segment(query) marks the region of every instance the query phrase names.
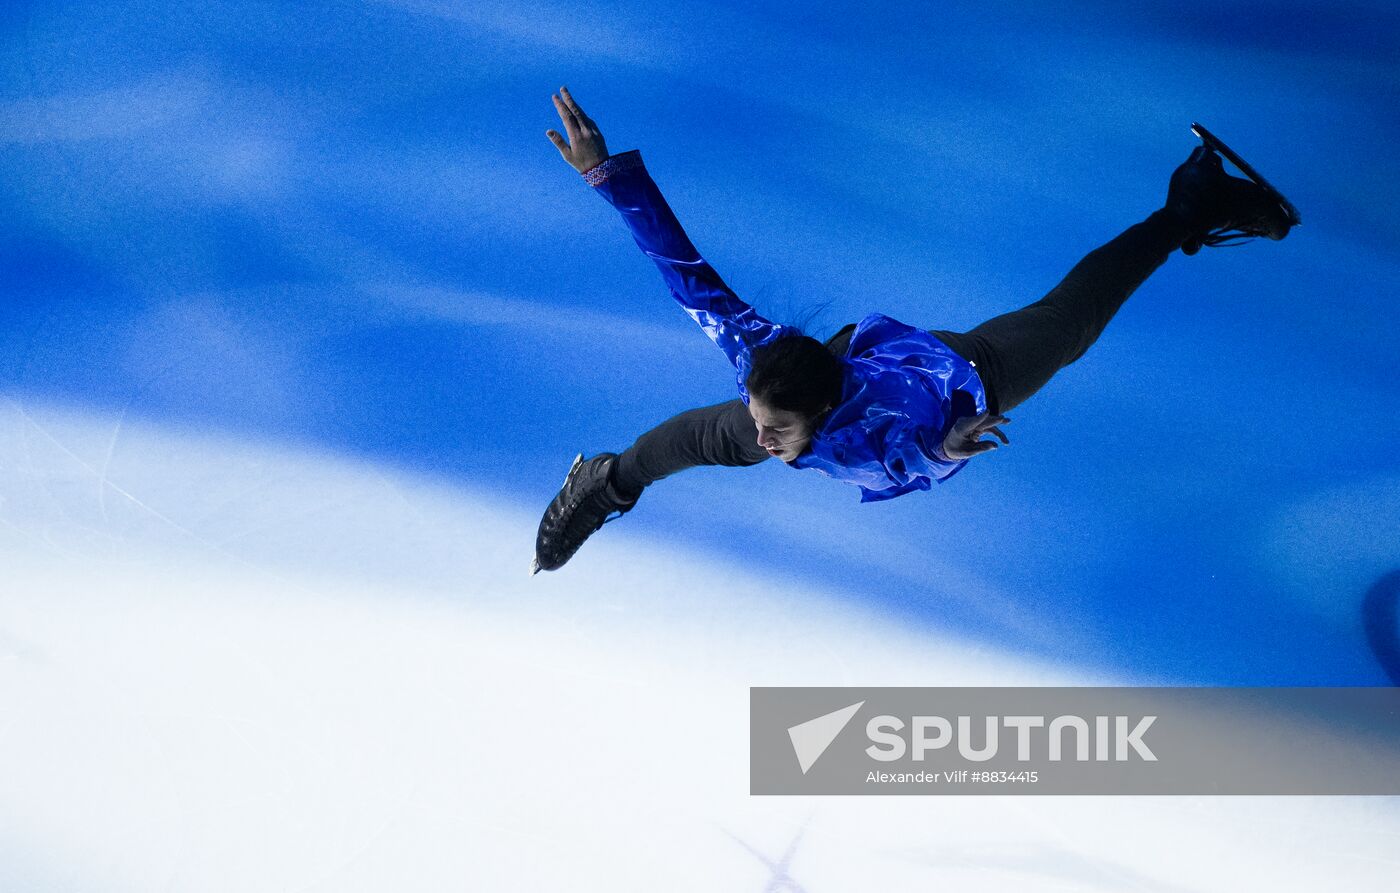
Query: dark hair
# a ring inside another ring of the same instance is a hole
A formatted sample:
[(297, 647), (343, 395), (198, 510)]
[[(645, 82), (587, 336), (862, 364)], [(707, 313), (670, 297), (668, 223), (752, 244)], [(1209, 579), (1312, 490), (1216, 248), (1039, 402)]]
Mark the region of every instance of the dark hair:
[(799, 332), (792, 332), (754, 349), (751, 354), (751, 370), (746, 380), (748, 392), (776, 409), (800, 414), (813, 420), (830, 406), (840, 402), (844, 379), (842, 362), (819, 341)]

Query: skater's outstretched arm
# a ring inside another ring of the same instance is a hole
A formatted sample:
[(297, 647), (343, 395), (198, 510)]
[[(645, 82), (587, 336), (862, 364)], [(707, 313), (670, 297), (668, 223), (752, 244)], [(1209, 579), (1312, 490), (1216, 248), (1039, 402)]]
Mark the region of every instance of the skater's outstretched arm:
[(759, 316), (753, 308), (737, 296), (696, 250), (644, 167), (638, 149), (609, 156), (600, 130), (572, 98), (565, 87), (552, 98), (569, 139), (551, 129), (545, 133), (564, 157), (606, 201), (621, 213), (639, 247), (656, 263), (674, 298), (739, 369), (742, 379), (747, 373), (750, 350), (774, 338), (784, 328)]

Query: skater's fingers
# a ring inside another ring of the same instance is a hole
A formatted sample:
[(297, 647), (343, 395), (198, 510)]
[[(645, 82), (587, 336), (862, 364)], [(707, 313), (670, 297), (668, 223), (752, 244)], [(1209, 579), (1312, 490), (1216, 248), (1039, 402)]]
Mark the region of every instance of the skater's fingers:
[(566, 87), (560, 87), (560, 93), (567, 107), (581, 123), (588, 121), (587, 117), (573, 98)]
[(597, 126), (578, 105), (566, 87), (561, 87), (561, 94), (567, 108), (573, 115), (582, 134), (586, 135), (597, 132)]
[(972, 436), (980, 429), (987, 418), (987, 413), (975, 416), (966, 416), (954, 422), (951, 430), (958, 433)]
[(978, 454), (988, 452), (997, 449), (998, 445), (995, 441), (985, 440), (979, 440), (969, 445), (969, 449)]
[(570, 109), (579, 123), (581, 128), (584, 132), (599, 133), (599, 128), (592, 118), (583, 111), (565, 90), (566, 99)]
[(1001, 440), (1003, 444), (1009, 444), (1009, 440), (1003, 432), (997, 427), (990, 427), (986, 432), (994, 435)]
[(580, 126), (573, 113), (557, 94), (551, 97), (571, 142), (576, 141), (579, 134)]
[(546, 131), (546, 135), (565, 158), (567, 160), (569, 157), (569, 146), (562, 136), (558, 132), (551, 129)]
[(561, 88), (561, 92), (552, 94), (552, 98), (562, 118), (570, 118), (577, 119), (578, 115), (574, 107), (568, 98), (567, 91), (565, 88)]

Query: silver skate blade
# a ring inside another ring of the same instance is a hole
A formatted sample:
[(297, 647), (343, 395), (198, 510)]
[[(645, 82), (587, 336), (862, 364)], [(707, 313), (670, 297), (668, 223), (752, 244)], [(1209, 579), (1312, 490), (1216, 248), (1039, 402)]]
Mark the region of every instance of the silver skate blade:
[(581, 451), (576, 457), (572, 464), (570, 469), (561, 485), (561, 489), (565, 485), (582, 463), (584, 456)]
[(1293, 204), (1275, 187), (1219, 138), (1199, 123), (1192, 122), (1191, 129), (1193, 134), (1202, 140), (1203, 144), (1220, 153), (1251, 180), (1264, 189), (1278, 204), (1288, 219), (1290, 226), (1302, 226), (1301, 215)]
[(532, 559), (530, 567), (530, 576), (533, 576), (539, 573), (541, 569), (537, 557), (536, 559)]

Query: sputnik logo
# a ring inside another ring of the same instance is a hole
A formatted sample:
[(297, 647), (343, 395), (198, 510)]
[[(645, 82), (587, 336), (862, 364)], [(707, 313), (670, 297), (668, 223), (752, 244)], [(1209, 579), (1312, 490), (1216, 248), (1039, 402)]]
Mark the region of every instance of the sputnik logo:
[(866, 701), (862, 701), (788, 728), (787, 730), (802, 772), (805, 775), (811, 766), (817, 761)]

